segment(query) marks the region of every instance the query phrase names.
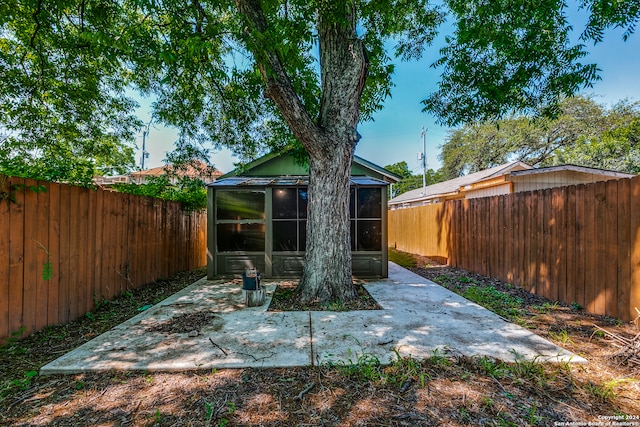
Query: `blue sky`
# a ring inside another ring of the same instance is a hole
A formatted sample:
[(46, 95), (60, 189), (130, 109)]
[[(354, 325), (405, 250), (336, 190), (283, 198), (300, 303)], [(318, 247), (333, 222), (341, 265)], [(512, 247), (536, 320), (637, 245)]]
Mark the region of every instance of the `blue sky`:
[[(420, 164), (416, 154), (422, 150), (421, 128), (426, 127), (427, 167), (435, 169), (440, 167), (438, 155), (449, 129), (436, 124), (436, 117), (422, 112), (421, 101), (430, 93), (436, 90), (440, 72), (428, 66), (438, 57), (438, 45), (434, 45), (421, 61), (407, 63), (397, 62), (394, 78), (395, 86), (392, 90), (392, 97), (386, 101), (384, 109), (376, 114), (373, 121), (360, 125), (359, 130), (362, 138), (356, 149), (356, 154), (382, 166), (406, 160), (413, 173), (421, 173)], [(597, 102), (609, 105), (626, 98), (640, 102), (640, 33), (633, 34), (627, 42), (622, 41), (622, 29), (608, 31), (604, 42), (596, 45), (588, 44), (587, 49), (591, 54), (583, 61), (598, 64), (602, 80), (595, 83), (593, 87), (583, 92), (594, 96)], [(166, 152), (173, 149), (176, 133), (169, 129), (152, 127), (146, 143), (149, 157), (145, 162), (145, 168), (161, 166)], [(228, 151), (224, 150), (213, 154), (211, 159), (215, 166), (224, 172), (231, 170), (235, 161)], [(139, 167), (143, 136), (139, 136), (136, 160)], [(141, 111), (141, 119), (146, 120), (146, 112)], [(579, 32), (583, 26), (576, 23), (575, 27)]]

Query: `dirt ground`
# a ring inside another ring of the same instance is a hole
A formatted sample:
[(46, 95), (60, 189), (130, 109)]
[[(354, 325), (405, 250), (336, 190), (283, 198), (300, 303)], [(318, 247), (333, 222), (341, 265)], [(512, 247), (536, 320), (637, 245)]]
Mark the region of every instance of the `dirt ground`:
[[(0, 349), (0, 425), (15, 426), (204, 426), (459, 426), (472, 425), (505, 426), (538, 425), (640, 425), (640, 379), (638, 366), (621, 357), (613, 337), (631, 339), (639, 332), (635, 325), (588, 314), (581, 310), (536, 297), (510, 285), (421, 259), (414, 271), (460, 293), (471, 287), (492, 289), (492, 297), (518, 303), (508, 314), (513, 321), (589, 360), (585, 365), (553, 364), (523, 361), (509, 364), (486, 358), (467, 358), (453, 352), (436, 352), (427, 360), (401, 359), (388, 366), (381, 366), (375, 358), (365, 353), (354, 353), (354, 362), (290, 369), (229, 369), (172, 373), (152, 372), (110, 372), (93, 374), (38, 376), (37, 371), (42, 365), (137, 313), (145, 305), (156, 303), (204, 275), (202, 270), (180, 275), (128, 293), (112, 302), (103, 302), (94, 312), (66, 325), (51, 327), (29, 337), (14, 340)], [(348, 309), (337, 301), (334, 306), (322, 309)], [(297, 308), (286, 302), (279, 309)]]

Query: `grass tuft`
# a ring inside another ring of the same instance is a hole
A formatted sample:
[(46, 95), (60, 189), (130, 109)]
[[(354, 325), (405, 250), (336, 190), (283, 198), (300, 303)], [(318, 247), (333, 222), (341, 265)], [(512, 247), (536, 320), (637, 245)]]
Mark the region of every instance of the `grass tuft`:
[(415, 258), (412, 254), (396, 250), (395, 248), (390, 247), (388, 251), (388, 259), (402, 267), (407, 268), (413, 268), (417, 267), (417, 262)]

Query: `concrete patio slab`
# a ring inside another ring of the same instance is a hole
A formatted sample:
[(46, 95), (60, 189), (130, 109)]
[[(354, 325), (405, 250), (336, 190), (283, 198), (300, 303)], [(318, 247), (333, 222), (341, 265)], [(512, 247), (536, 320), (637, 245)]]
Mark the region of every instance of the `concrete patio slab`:
[[(114, 370), (176, 371), (193, 369), (308, 366), (319, 363), (356, 361), (359, 355), (373, 356), (386, 363), (393, 359), (396, 349), (400, 355), (410, 355), (416, 358), (430, 357), (437, 351), (473, 356), (488, 356), (511, 361), (516, 357), (546, 361), (567, 361), (578, 363), (586, 360), (565, 350), (422, 277), (390, 262), (389, 278), (369, 283), (365, 287), (384, 309), (371, 311), (329, 312), (268, 312), (267, 308), (276, 286), (276, 282), (266, 284), (268, 298), (264, 306), (247, 308), (243, 303), (240, 286), (202, 279), (135, 317), (42, 367), (40, 374), (51, 374)], [(186, 327), (176, 330), (163, 326), (182, 316), (196, 314), (206, 319), (197, 332)]]
[(394, 348), (401, 356), (428, 357), (437, 352), (441, 355), (451, 353), (469, 356), (488, 356), (512, 362), (517, 358), (543, 361), (584, 363), (584, 359), (555, 345), (526, 329), (505, 320), (492, 312), (424, 278), (390, 262), (389, 269), (389, 279), (370, 283), (365, 286), (371, 295), (383, 308), (382, 313), (374, 311), (355, 311), (342, 313), (328, 312), (312, 312), (314, 347), (316, 354), (316, 363), (331, 360), (356, 360), (357, 356), (364, 354), (376, 356), (382, 363), (387, 363), (395, 357)]

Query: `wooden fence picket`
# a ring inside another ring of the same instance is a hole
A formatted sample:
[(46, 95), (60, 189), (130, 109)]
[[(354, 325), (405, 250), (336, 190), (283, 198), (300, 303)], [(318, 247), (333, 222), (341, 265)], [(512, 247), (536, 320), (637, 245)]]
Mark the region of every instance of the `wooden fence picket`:
[[(636, 307), (640, 310), (640, 177), (503, 195), (479, 199), (465, 199), (412, 208), (391, 210), (389, 214), (389, 241), (400, 250), (445, 260), (451, 265), (500, 279), (520, 286), (533, 293), (571, 304), (576, 303), (590, 312), (630, 320), (637, 316)], [(447, 245), (437, 246), (439, 241), (444, 241)], [(438, 216), (436, 212), (449, 212)]]
[(0, 344), (13, 334), (29, 334), (48, 325), (68, 322), (94, 309), (96, 302), (112, 298), (126, 291), (185, 270), (202, 267), (206, 264), (206, 214), (201, 212), (186, 213), (178, 202), (157, 201), (151, 198), (31, 180), (10, 177), (4, 187), (12, 190), (15, 201), (0, 200)]

